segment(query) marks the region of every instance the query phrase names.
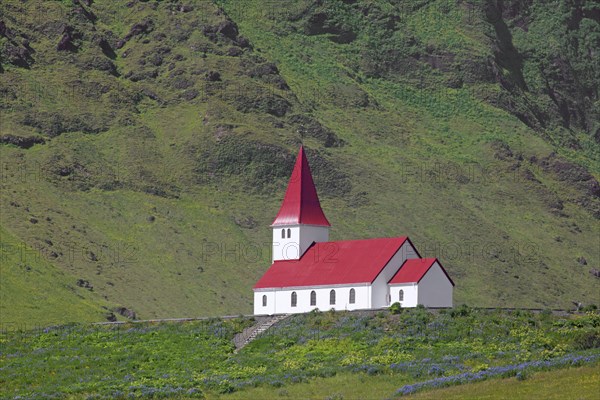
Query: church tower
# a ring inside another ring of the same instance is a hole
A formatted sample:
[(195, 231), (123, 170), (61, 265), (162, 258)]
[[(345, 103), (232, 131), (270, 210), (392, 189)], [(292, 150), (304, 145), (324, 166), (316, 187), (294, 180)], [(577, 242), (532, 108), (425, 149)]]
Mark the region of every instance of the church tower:
[(301, 145), (295, 164), (281, 207), (272, 225), (273, 231), (273, 242), (272, 261), (291, 260), (298, 260), (313, 242), (328, 242), (330, 224), (322, 211), (307, 159), (303, 148)]

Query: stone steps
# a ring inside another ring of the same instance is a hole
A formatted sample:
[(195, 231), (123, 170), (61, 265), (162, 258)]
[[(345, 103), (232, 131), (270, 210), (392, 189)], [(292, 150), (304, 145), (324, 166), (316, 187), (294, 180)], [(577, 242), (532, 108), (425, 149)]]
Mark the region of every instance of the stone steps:
[(251, 327), (246, 329), (242, 332), (234, 337), (234, 343), (236, 347), (236, 353), (248, 344), (250, 343), (270, 328), (276, 324), (289, 316), (288, 314), (283, 314), (265, 318), (260, 321), (255, 325)]

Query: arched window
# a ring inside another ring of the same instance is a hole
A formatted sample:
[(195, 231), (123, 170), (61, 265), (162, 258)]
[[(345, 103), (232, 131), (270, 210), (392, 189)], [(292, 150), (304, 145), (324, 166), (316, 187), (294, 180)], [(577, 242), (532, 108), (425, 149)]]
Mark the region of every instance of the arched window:
[(297, 305), (297, 294), (296, 292), (292, 292), (291, 295), (291, 307), (296, 307)]
[(282, 229), (281, 232), (281, 238), (285, 238), (285, 229)]
[(331, 290), (330, 293), (330, 305), (335, 305), (336, 299), (336, 295), (335, 290)]
[(291, 238), (291, 230), (289, 227), (287, 230), (287, 237), (290, 238)]
[(404, 291), (401, 289), (399, 292), (399, 301), (403, 301), (404, 299)]
[(267, 306), (267, 297), (268, 296), (264, 295), (262, 297), (262, 306), (265, 307)]
[(316, 293), (315, 291), (311, 291), (310, 296), (310, 305), (312, 306), (316, 306)]
[(355, 289), (351, 288), (353, 289), (350, 289), (349, 298), (349, 303), (351, 304), (355, 304)]

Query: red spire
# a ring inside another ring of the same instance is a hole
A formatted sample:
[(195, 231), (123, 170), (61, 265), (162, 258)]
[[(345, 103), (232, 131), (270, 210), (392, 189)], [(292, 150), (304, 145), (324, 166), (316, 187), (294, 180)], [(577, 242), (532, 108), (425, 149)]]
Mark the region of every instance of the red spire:
[(322, 211), (307, 159), (303, 147), (301, 145), (296, 161), (286, 192), (282, 205), (274, 221), (271, 226), (302, 224), (325, 226), (330, 226), (330, 224)]

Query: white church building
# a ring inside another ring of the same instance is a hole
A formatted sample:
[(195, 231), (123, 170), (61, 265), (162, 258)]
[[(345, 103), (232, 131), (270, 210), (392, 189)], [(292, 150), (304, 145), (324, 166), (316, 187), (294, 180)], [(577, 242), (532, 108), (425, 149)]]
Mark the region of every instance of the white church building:
[(304, 313), (316, 309), (323, 311), (332, 309), (339, 310), (374, 309), (387, 307), (396, 302), (400, 303), (402, 307), (415, 307), (419, 304), (430, 307), (451, 307), (453, 303), (453, 282), (439, 261), (434, 258), (422, 258), (408, 237), (380, 238), (360, 240), (328, 241), (330, 225), (322, 210), (303, 147), (301, 147), (280, 210), (271, 226), (273, 231), (272, 265), (254, 286), (254, 314), (261, 315)]

